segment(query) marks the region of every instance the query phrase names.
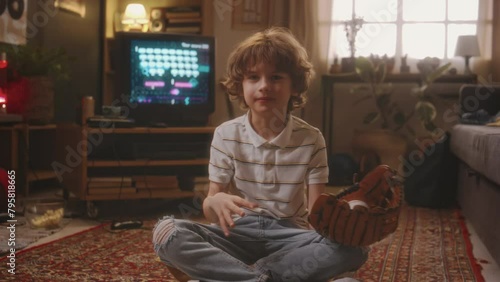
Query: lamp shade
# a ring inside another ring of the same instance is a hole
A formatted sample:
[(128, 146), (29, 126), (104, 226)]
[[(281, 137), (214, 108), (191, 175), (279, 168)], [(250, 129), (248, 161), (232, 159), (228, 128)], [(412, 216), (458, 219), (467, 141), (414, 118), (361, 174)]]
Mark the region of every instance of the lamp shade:
[(481, 54), (480, 53), (477, 36), (475, 35), (463, 35), (458, 37), (455, 54), (455, 56), (470, 57), (478, 56)]
[(136, 24), (146, 24), (149, 22), (146, 11), (145, 7), (141, 4), (133, 3), (127, 5), (126, 8), (122, 21), (123, 24), (133, 25)]

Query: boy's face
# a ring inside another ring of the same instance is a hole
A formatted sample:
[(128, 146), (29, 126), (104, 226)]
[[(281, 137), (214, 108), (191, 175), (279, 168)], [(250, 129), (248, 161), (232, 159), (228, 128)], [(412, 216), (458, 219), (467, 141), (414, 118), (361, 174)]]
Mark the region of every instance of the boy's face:
[(297, 94), (293, 93), (291, 78), (289, 74), (285, 72), (276, 70), (275, 64), (261, 62), (250, 68), (244, 76), (242, 84), (243, 90), (244, 100), (249, 107), (253, 114), (257, 115), (268, 116), (271, 114), (276, 114), (277, 109), (279, 114), (287, 113), (288, 102), (291, 96)]

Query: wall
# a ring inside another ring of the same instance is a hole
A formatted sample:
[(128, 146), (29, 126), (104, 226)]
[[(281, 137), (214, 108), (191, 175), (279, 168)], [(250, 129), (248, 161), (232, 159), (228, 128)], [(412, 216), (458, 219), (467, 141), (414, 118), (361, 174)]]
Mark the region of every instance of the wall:
[[(231, 29), (232, 17), (231, 9), (224, 12), (220, 11), (215, 13), (213, 18), (214, 24), (214, 35), (216, 39), (216, 81), (219, 82), (223, 79), (225, 72), (227, 61), (229, 55), (237, 44), (253, 33), (253, 31), (243, 30), (235, 30)], [(221, 88), (219, 83), (217, 83), (216, 90), (216, 110), (211, 119), (211, 124), (217, 125), (229, 119), (230, 118), (228, 108), (227, 95)], [(233, 108), (236, 116), (240, 115), (244, 112), (239, 107), (238, 102), (230, 102)]]
[(83, 18), (76, 14), (52, 7), (48, 9), (43, 7), (46, 1), (28, 1), (28, 20), (30, 24), (28, 30), (28, 44), (37, 45), (48, 49), (62, 46), (73, 59), (70, 64), (70, 71), (71, 79), (67, 81), (60, 81), (56, 83), (55, 102), (55, 122), (75, 121), (78, 108), (80, 104), (81, 97), (89, 95), (95, 97), (99, 101), (101, 82), (101, 59), (100, 55), (101, 41), (101, 35), (102, 5), (86, 5), (86, 16)]
[[(235, 47), (239, 43), (259, 29), (241, 30), (236, 30), (232, 28), (232, 8), (222, 5), (228, 1), (214, 0), (214, 12), (213, 17), (214, 35), (216, 39), (216, 81), (219, 82), (224, 78), (228, 57)], [(229, 119), (230, 119), (228, 107), (228, 103), (227, 94), (223, 91), (218, 82), (216, 90), (216, 110), (211, 119), (211, 125), (217, 125)], [(274, 0), (270, 6), (270, 22), (269, 26), (274, 25), (286, 25), (287, 20), (286, 3), (284, 0)], [(231, 106), (234, 111), (234, 115), (239, 116), (245, 112), (239, 108), (237, 101), (231, 101)], [(234, 1), (234, 3), (242, 4), (243, 1)]]

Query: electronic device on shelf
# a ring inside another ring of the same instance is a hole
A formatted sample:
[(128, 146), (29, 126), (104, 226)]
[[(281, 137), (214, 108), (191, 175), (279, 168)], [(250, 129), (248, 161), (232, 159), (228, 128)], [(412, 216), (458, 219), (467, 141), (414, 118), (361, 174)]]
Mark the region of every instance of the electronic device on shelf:
[(87, 124), (89, 127), (96, 128), (130, 128), (135, 127), (135, 121), (132, 119), (130, 119), (122, 117), (114, 117), (96, 116), (92, 116), (94, 117), (89, 117), (87, 120)]
[(115, 68), (115, 100), (120, 101), (119, 106), (125, 107), (129, 117), (135, 120), (137, 125), (143, 125), (147, 126), (154, 123), (163, 123), (172, 126), (207, 126), (209, 115), (214, 112), (215, 104), (215, 41), (213, 37), (188, 34), (117, 32), (115, 36), (115, 50), (113, 54), (113, 64)]

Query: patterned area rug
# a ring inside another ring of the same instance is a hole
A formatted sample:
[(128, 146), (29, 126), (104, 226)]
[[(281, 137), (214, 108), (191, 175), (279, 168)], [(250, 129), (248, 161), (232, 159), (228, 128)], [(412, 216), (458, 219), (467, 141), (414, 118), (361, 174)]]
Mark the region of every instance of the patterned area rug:
[[(147, 221), (142, 229), (115, 232), (110, 230), (107, 224), (37, 247), (21, 251), (16, 254), (16, 275), (8, 275), (6, 257), (0, 258), (0, 276), (2, 281), (122, 281), (176, 281), (154, 254), (151, 243), (151, 230), (155, 222)], [(405, 206), (402, 212), (398, 230), (384, 240), (372, 245), (369, 260), (354, 276), (364, 282), (381, 281), (484, 281), (480, 273), (480, 269), (472, 255), (472, 250), (467, 231), (459, 211), (455, 209), (435, 210)]]
[(430, 209), (405, 206), (401, 213), (397, 230), (387, 238), (371, 246), (371, 250), (368, 261), (357, 271), (355, 277), (365, 282), (380, 281), (386, 282), (397, 281), (472, 281), (483, 282), (484, 279), (481, 274), (481, 268), (472, 254), (472, 247), (464, 220), (458, 209)]
[(113, 281), (164, 281), (169, 282), (176, 281), (163, 264), (156, 257), (151, 244), (152, 231), (155, 221), (147, 221), (141, 229), (112, 231), (108, 223), (34, 248), (24, 250), (16, 254), (16, 275), (7, 275), (7, 266), (3, 257), (0, 261), (0, 276), (7, 281)]

